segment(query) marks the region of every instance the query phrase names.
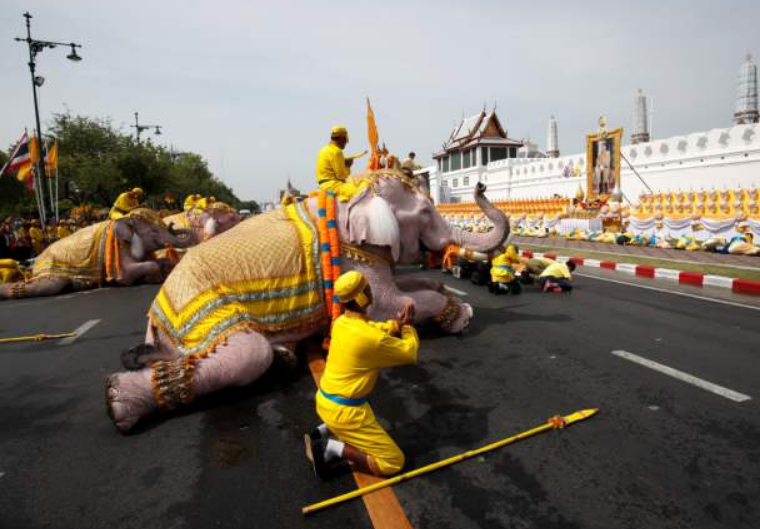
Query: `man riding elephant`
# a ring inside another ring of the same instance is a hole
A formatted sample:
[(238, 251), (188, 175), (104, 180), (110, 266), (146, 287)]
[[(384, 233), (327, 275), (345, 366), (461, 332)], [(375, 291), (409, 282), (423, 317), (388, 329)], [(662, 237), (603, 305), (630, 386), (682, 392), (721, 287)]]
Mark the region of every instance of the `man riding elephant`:
[(427, 192), (400, 171), (386, 170), (365, 174), (364, 188), (345, 204), (323, 190), (320, 195), (244, 221), (187, 253), (168, 278), (151, 306), (145, 343), (123, 353), (124, 366), (133, 370), (109, 376), (106, 398), (108, 414), (123, 433), (129, 430), (139, 419), (158, 409), (170, 409), (225, 387), (250, 384), (269, 368), (274, 352), (291, 355), (296, 342), (329, 330), (330, 320), (334, 316), (332, 284), (339, 273), (354, 269), (362, 274), (373, 290), (373, 303), (368, 315), (373, 320), (389, 320), (412, 303), (416, 308), (415, 323), (431, 320), (447, 332), (457, 333), (466, 328), (473, 313), (471, 307), (446, 291), (438, 281), (413, 276), (394, 278), (393, 264), (416, 264), (422, 261), (422, 250), (440, 251), (450, 244), (485, 252), (500, 246), (509, 234), (509, 220), (484, 197), (485, 186), (479, 185), (474, 198), (495, 227), (489, 233), (475, 234), (450, 227), (437, 211)]
[(153, 252), (166, 247), (183, 248), (194, 244), (194, 235), (188, 230), (171, 230), (165, 226), (156, 212), (138, 207), (119, 219), (100, 222), (79, 230), (73, 234), (49, 246), (35, 261), (31, 279), (0, 286), (0, 299), (19, 298), (56, 295), (65, 289), (84, 290), (107, 284), (127, 286), (139, 283), (161, 283), (175, 265), (171, 260), (154, 258)]
[[(240, 222), (241, 218), (235, 209), (223, 202), (200, 199), (196, 199), (194, 207), (180, 213), (164, 217), (163, 221), (166, 225), (193, 231), (197, 244), (230, 229)], [(205, 208), (200, 206), (205, 204)]]

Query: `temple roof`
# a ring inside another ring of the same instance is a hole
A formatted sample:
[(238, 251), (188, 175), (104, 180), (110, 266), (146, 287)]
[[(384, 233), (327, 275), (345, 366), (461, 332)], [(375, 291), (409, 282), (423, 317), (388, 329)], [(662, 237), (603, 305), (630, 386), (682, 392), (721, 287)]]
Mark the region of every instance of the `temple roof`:
[(520, 147), (523, 142), (508, 138), (494, 110), (487, 114), (484, 109), (477, 115), (462, 119), (460, 123), (454, 128), (448, 140), (444, 143), (441, 151), (434, 153), (434, 158), (442, 156), (451, 151), (457, 151), (481, 145), (504, 146), (511, 146)]

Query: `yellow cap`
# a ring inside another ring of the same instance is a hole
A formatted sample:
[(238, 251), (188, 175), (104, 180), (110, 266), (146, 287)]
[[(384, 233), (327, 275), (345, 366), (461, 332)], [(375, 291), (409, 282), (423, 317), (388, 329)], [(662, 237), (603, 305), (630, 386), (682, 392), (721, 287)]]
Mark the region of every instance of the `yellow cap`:
[(348, 133), (346, 128), (342, 126), (334, 126), (331, 130), (331, 137), (343, 137), (348, 138)]
[(144, 193), (142, 189), (138, 187), (134, 188), (133, 188), (131, 192), (136, 194), (140, 194), (142, 195)]
[(517, 260), (519, 259), (519, 255), (514, 245), (509, 245), (506, 250), (506, 256), (512, 260)]
[(363, 292), (367, 284), (365, 279), (362, 274), (356, 271), (350, 271), (341, 275), (335, 283), (334, 288), (334, 292), (342, 304), (354, 300), (361, 301), (357, 298), (361, 297), (365, 297), (365, 304), (359, 303), (361, 307), (366, 305), (366, 297)]

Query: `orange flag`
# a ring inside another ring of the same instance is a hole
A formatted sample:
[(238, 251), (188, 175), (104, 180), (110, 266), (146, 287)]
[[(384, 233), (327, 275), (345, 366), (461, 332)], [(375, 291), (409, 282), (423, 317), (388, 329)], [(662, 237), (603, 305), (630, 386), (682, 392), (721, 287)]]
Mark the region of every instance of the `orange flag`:
[(58, 144), (56, 140), (52, 148), (49, 148), (46, 158), (46, 172), (48, 177), (53, 177), (58, 168)]
[(379, 169), (380, 165), (379, 163), (380, 157), (378, 150), (379, 137), (375, 120), (374, 113), (371, 106), (369, 98), (367, 98), (367, 116), (368, 140), (370, 145), (371, 153), (368, 164), (368, 168), (372, 170)]
[(36, 136), (32, 136), (29, 141), (29, 151), (30, 157), (32, 164), (38, 164), (40, 160), (40, 155), (39, 144), (37, 140)]

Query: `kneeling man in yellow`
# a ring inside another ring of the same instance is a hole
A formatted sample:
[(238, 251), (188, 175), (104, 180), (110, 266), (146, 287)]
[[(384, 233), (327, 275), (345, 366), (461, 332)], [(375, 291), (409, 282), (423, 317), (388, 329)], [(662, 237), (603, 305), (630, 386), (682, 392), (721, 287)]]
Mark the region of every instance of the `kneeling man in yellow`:
[(335, 320), (332, 330), (331, 342), (325, 368), (316, 397), (316, 411), (324, 422), (305, 436), (306, 454), (319, 478), (326, 479), (334, 475), (335, 470), (347, 461), (357, 470), (379, 476), (388, 476), (400, 472), (405, 462), (404, 454), (378, 422), (367, 399), (374, 387), (381, 368), (397, 366), (416, 362), (419, 343), (417, 334), (413, 326), (414, 308), (411, 304), (399, 315), (399, 319), (381, 323), (368, 321), (367, 310), (372, 301), (372, 292), (364, 277), (355, 270), (342, 275), (335, 283), (335, 292), (345, 309), (345, 313)]
[(554, 292), (558, 293), (571, 291), (573, 287), (571, 283), (572, 277), (571, 272), (575, 271), (576, 266), (573, 261), (568, 261), (567, 264), (555, 262), (546, 267), (539, 277), (539, 281), (542, 288), (543, 292)]
[(140, 207), (143, 195), (143, 190), (140, 188), (133, 188), (132, 190), (120, 194), (117, 198), (109, 214), (109, 220), (117, 220), (128, 215), (131, 211)]
[(348, 134), (346, 128), (341, 126), (336, 126), (331, 129), (331, 141), (319, 151), (316, 171), (317, 181), (320, 189), (332, 191), (342, 202), (346, 202), (361, 189), (349, 179), (351, 166), (353, 159), (345, 159), (343, 151), (348, 142)]

